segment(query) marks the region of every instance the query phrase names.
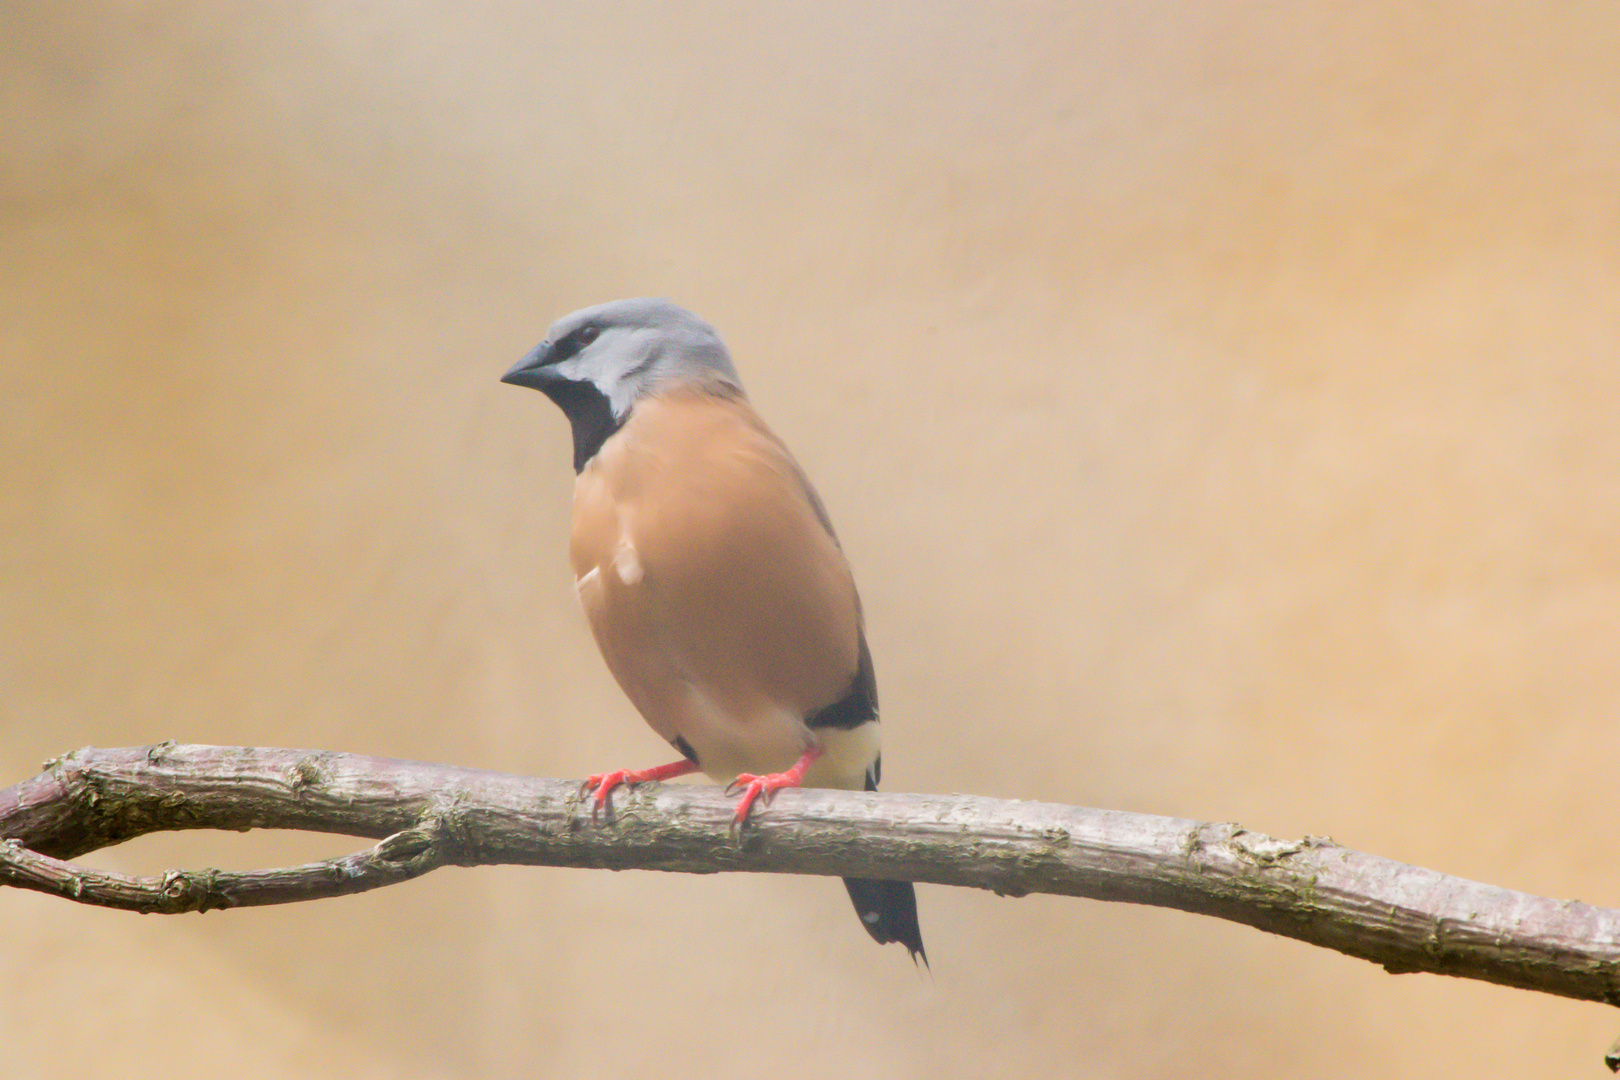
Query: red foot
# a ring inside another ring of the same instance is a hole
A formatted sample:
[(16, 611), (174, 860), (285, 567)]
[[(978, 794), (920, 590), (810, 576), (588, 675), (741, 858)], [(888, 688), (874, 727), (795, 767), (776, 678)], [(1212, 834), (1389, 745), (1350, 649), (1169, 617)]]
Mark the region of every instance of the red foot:
[(641, 770), (617, 770), (588, 777), (580, 787), (581, 798), (595, 790), (592, 811), (593, 822), (609, 805), (609, 797), (612, 790), (619, 785), (633, 785), (649, 781), (659, 781), (691, 773), (697, 770), (698, 766), (687, 758), (673, 763)]
[(736, 829), (744, 823), (753, 804), (763, 796), (765, 806), (769, 805), (777, 791), (783, 788), (801, 786), (804, 774), (810, 764), (823, 755), (824, 751), (821, 747), (812, 747), (805, 752), (792, 767), (784, 772), (764, 774), (740, 774), (725, 790), (728, 795), (742, 793), (732, 820), (732, 829)]

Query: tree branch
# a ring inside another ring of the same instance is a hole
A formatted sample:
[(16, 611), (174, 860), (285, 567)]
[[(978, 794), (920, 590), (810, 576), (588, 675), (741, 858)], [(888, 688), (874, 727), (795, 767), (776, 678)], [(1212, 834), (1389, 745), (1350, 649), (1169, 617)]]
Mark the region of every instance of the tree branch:
[(88, 868), (24, 848), (15, 837), (0, 841), (0, 883), (55, 894), (87, 904), (137, 912), (167, 914), (297, 902), (356, 893), (408, 880), (443, 865), (445, 846), (438, 842), (441, 819), (430, 817), (420, 825), (394, 834), (375, 846), (349, 856), (299, 866), (246, 872), (170, 870), (160, 877), (141, 878)]
[[(46, 891), (99, 906), (163, 913), (291, 902), (363, 891), (415, 877), (441, 865), (520, 864), (693, 872), (748, 871), (886, 878), (982, 888), (1013, 897), (1038, 892), (1156, 905), (1223, 918), (1369, 960), (1395, 973), (1426, 971), (1620, 1005), (1620, 911), (1535, 896), (1455, 878), (1344, 848), (1325, 838), (1283, 841), (1232, 825), (979, 797), (887, 794), (810, 789), (785, 792), (736, 839), (728, 829), (732, 803), (715, 788), (649, 785), (619, 797), (611, 822), (593, 824), (572, 783), (330, 752), (163, 744), (152, 748), (84, 749), (47, 764), (41, 775), (0, 791), (0, 883)], [(365, 852), (306, 866), (253, 872), (179, 871), (144, 879), (93, 870), (64, 860), (150, 832), (193, 828), (307, 830), (383, 839)]]

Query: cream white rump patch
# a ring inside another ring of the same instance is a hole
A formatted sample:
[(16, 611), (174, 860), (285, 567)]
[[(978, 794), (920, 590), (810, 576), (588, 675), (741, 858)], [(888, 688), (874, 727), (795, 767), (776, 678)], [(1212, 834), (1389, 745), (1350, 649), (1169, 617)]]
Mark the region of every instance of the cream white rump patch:
[(878, 758), (881, 746), (879, 721), (871, 720), (851, 729), (818, 728), (814, 733), (826, 753), (808, 769), (805, 780), (806, 786), (864, 790), (867, 772)]

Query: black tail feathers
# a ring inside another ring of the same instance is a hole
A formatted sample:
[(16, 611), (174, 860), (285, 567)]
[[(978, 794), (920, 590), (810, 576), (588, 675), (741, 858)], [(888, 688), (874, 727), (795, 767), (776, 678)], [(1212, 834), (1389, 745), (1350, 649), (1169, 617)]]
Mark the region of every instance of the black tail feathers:
[(846, 878), (844, 882), (863, 924), (871, 936), (880, 944), (898, 941), (908, 949), (915, 962), (919, 957), (924, 965), (928, 963), (920, 932), (914, 886), (911, 882)]

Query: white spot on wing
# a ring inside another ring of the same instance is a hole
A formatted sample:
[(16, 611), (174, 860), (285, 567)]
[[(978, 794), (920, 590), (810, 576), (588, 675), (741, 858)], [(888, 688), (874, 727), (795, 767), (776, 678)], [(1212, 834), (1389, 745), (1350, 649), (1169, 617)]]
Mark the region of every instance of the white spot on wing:
[(631, 538), (627, 530), (621, 534), (619, 543), (615, 551), (613, 563), (615, 571), (622, 582), (627, 585), (633, 585), (640, 581), (643, 575), (643, 569)]
[(600, 570), (598, 565), (576, 579), (576, 589), (581, 592), (591, 585), (595, 583), (598, 578)]

